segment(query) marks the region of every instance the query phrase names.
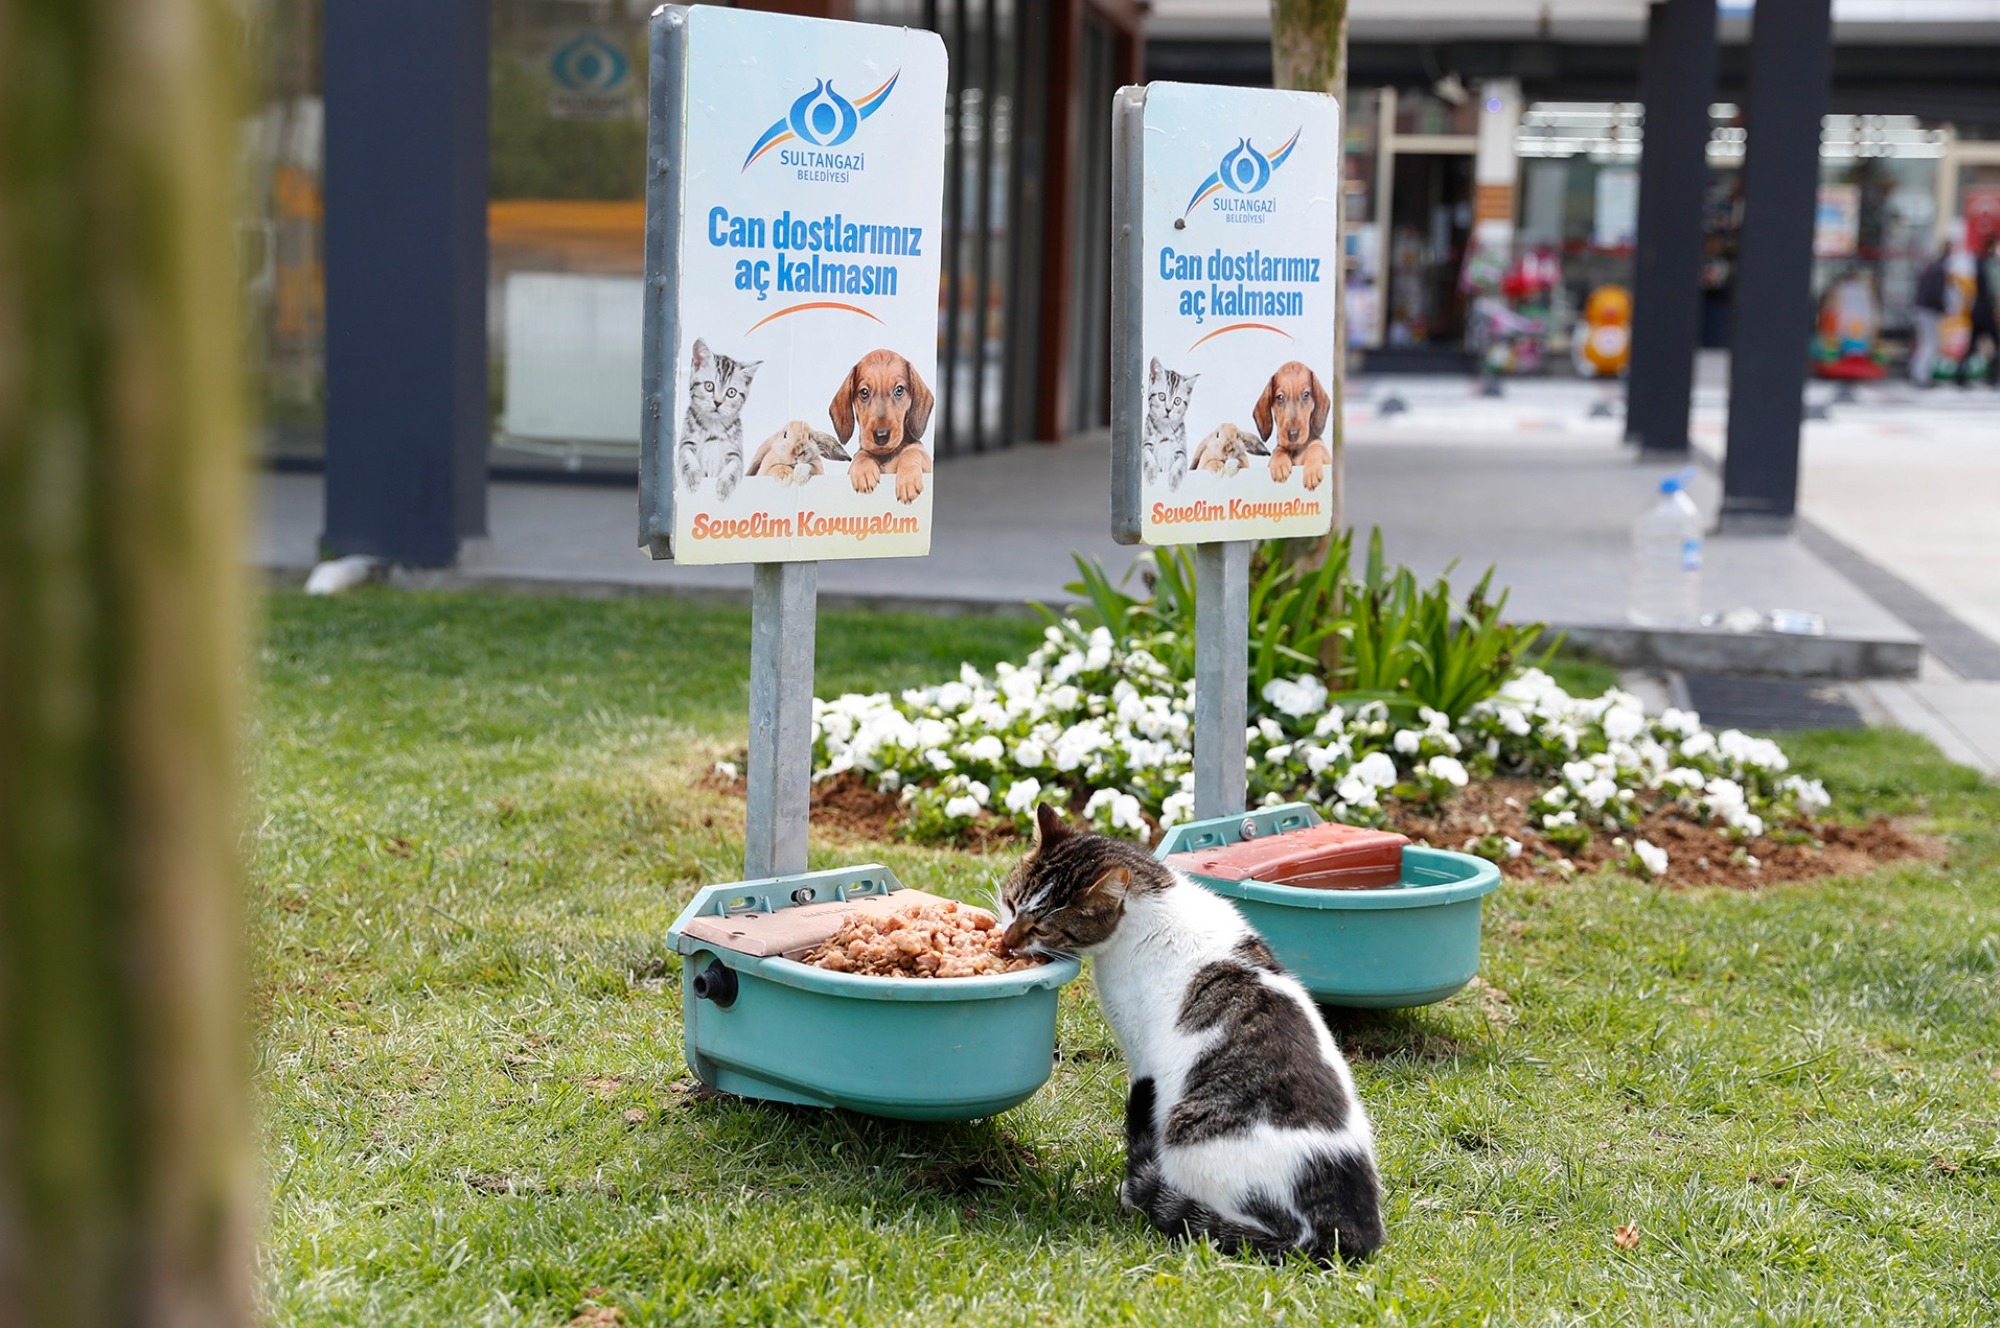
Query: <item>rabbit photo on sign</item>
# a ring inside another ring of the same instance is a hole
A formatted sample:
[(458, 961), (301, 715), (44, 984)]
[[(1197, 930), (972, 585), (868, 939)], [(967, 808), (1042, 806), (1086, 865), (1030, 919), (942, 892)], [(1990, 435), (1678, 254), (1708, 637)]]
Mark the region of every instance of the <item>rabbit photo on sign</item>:
[(1232, 476), (1249, 468), (1251, 456), (1268, 456), (1268, 450), (1256, 435), (1234, 424), (1225, 422), (1214, 429), (1197, 448), (1193, 460), (1194, 469), (1224, 477)]
[(689, 399), (676, 452), (677, 468), (684, 487), (691, 492), (699, 489), (708, 477), (715, 477), (717, 498), (727, 500), (744, 474), (744, 447), (742, 415), (752, 381), (762, 362), (743, 362), (711, 351), (703, 339), (694, 341)]
[(806, 422), (793, 420), (761, 444), (750, 464), (748, 474), (770, 478), (782, 484), (800, 486), (824, 472), (826, 461), (849, 462), (851, 456), (832, 435), (811, 428)]

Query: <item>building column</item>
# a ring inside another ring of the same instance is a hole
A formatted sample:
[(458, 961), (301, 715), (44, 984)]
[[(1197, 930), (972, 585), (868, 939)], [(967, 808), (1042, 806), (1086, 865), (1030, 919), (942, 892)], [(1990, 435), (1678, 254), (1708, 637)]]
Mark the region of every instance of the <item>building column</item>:
[(1716, 0), (1657, 0), (1650, 6), (1639, 88), (1645, 113), (1634, 273), (1632, 343), (1627, 385), (1626, 437), (1646, 453), (1685, 454), (1689, 447), (1689, 423), (1694, 364), (1700, 333), (1700, 274), (1703, 240), (1703, 202), (1707, 185), (1706, 150), (1710, 135), (1709, 110), (1716, 82)]
[(1832, 47), (1830, 0), (1759, 0), (1753, 19), (1744, 172), (1744, 222), (1740, 239), (1721, 529), (1749, 533), (1782, 533), (1791, 530), (1796, 508), (1803, 397), (1814, 311), (1811, 290), (1812, 250), (1820, 172), (1821, 125), (1828, 96)]
[(324, 5), (326, 357), (325, 551), (332, 556), (360, 554), (408, 564), (438, 566), (455, 562), (461, 539), (485, 532), (489, 422), (486, 324), (487, 254), (488, 15), (485, 0), (340, 0)]

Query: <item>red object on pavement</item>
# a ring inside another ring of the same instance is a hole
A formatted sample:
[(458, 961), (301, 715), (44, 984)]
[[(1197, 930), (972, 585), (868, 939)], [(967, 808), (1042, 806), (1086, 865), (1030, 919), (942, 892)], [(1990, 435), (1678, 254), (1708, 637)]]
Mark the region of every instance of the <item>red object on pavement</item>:
[(1411, 841), (1401, 834), (1334, 823), (1326, 823), (1221, 847), (1174, 854), (1165, 859), (1168, 866), (1188, 874), (1232, 881), (1248, 880), (1311, 889), (1374, 889), (1399, 884), (1402, 873), (1402, 850)]

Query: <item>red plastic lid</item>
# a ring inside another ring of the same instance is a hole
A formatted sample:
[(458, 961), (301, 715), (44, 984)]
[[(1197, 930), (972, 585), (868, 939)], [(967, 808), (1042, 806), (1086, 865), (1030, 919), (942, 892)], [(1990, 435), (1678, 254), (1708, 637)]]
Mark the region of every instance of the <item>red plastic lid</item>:
[(1333, 823), (1325, 824), (1247, 840), (1229, 846), (1172, 854), (1165, 860), (1169, 866), (1188, 874), (1232, 881), (1251, 880), (1309, 888), (1379, 888), (1400, 882), (1402, 850), (1410, 841), (1406, 836), (1392, 832)]

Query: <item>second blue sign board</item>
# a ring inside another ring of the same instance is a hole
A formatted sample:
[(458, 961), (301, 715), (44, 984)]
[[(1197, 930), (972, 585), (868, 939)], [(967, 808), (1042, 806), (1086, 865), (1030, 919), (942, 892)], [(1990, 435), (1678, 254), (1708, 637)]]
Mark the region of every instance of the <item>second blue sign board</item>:
[(1161, 545), (1321, 535), (1331, 527), (1332, 511), (1328, 433), (1333, 403), (1341, 167), (1338, 104), (1321, 94), (1159, 83), (1121, 91), (1116, 107), (1114, 211), (1114, 533), (1121, 541)]

